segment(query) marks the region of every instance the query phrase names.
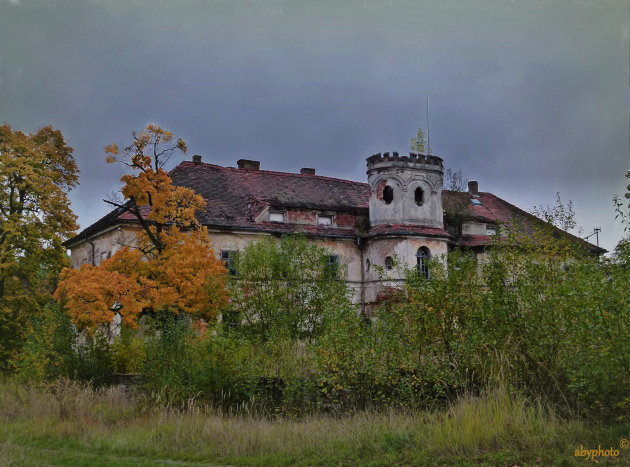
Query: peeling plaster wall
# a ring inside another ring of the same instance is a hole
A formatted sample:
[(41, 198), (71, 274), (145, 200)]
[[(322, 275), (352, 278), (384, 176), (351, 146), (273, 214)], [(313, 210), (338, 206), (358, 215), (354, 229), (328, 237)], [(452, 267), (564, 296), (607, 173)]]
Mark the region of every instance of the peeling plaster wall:
[(88, 238), (89, 241), (83, 241), (79, 244), (70, 248), (70, 260), (72, 268), (78, 268), (83, 264), (92, 264), (92, 246), (90, 242), (94, 243), (94, 265), (100, 265), (102, 259), (112, 255), (124, 245), (131, 245), (135, 241), (137, 229), (126, 226), (124, 227), (115, 227), (112, 229)]

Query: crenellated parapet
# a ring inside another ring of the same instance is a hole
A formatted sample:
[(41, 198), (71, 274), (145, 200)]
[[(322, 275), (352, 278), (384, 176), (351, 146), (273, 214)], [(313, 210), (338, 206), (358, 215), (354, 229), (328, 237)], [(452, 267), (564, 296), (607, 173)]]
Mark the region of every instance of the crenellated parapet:
[(370, 175), (372, 171), (376, 170), (378, 171), (384, 168), (394, 168), (396, 167), (422, 170), (439, 171), (443, 171), (443, 159), (437, 156), (421, 154), (410, 152), (409, 155), (401, 155), (397, 152), (386, 152), (384, 153), (378, 153), (371, 156), (366, 159), (367, 165), (367, 174)]

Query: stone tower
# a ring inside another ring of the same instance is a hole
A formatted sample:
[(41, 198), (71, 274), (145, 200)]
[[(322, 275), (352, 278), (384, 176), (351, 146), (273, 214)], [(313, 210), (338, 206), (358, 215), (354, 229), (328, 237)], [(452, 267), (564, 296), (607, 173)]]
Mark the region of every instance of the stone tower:
[(411, 153), (407, 156), (400, 156), (397, 152), (387, 153), (373, 155), (367, 158), (367, 172), (370, 189), (369, 208), (370, 226), (403, 224), (410, 225), (419, 225), (438, 228), (443, 228), (442, 190), (443, 186), (443, 162), (441, 158), (436, 156)]

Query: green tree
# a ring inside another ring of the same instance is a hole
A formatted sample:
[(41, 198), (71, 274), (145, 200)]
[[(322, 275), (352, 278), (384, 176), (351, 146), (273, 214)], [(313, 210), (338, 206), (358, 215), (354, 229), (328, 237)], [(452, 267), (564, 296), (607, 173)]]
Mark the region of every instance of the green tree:
[(0, 126), (0, 366), (5, 366), (8, 358), (19, 348), (26, 332), (28, 320), (49, 301), (60, 269), (67, 264), (66, 250), (61, 244), (77, 229), (76, 218), (71, 209), (68, 193), (78, 182), (78, 170), (70, 148), (60, 132), (49, 125), (29, 134), (13, 129), (6, 123)]
[(241, 322), (249, 334), (267, 340), (281, 336), (293, 339), (311, 339), (320, 335), (329, 323), (330, 316), (339, 309), (351, 307), (350, 292), (343, 279), (343, 271), (339, 270), (335, 256), (325, 249), (314, 244), (299, 236), (287, 236), (278, 240), (268, 239), (250, 244), (239, 255), (237, 261), (237, 275), (233, 280), (231, 286), (233, 321), (237, 324)]
[(416, 135), (411, 140), (410, 149), (415, 152), (425, 154), (425, 149), (429, 155), (433, 152), (432, 148), (429, 146), (426, 135), (425, 131), (421, 128), (419, 128)]

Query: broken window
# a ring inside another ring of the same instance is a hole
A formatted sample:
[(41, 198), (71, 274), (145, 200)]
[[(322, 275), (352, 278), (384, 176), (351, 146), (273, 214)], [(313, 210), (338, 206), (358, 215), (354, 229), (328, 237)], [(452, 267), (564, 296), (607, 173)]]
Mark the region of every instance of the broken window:
[(330, 226), (333, 224), (333, 216), (329, 215), (318, 215), (317, 218), (317, 224), (321, 225)]
[(284, 222), (285, 220), (285, 212), (276, 211), (274, 212), (270, 212), (269, 215), (269, 221), (272, 222)]
[(415, 190), (414, 197), (415, 195), (415, 202), (418, 206), (422, 206), (423, 205), (424, 193), (422, 189), (423, 188), (417, 187)]
[(394, 196), (393, 189), (391, 186), (388, 185), (387, 184), (383, 190), (383, 199), (386, 204), (390, 204), (393, 200)]
[(388, 271), (389, 270), (393, 269), (393, 260), (391, 256), (387, 256), (385, 259), (385, 267)]
[(230, 276), (237, 276), (236, 261), (238, 253), (236, 250), (221, 250), (221, 260), (224, 264)]
[(428, 263), (431, 256), (430, 251), (427, 247), (420, 247), (416, 253), (417, 261), (417, 269), (420, 276), (426, 278), (424, 279), (429, 279), (429, 270)]

